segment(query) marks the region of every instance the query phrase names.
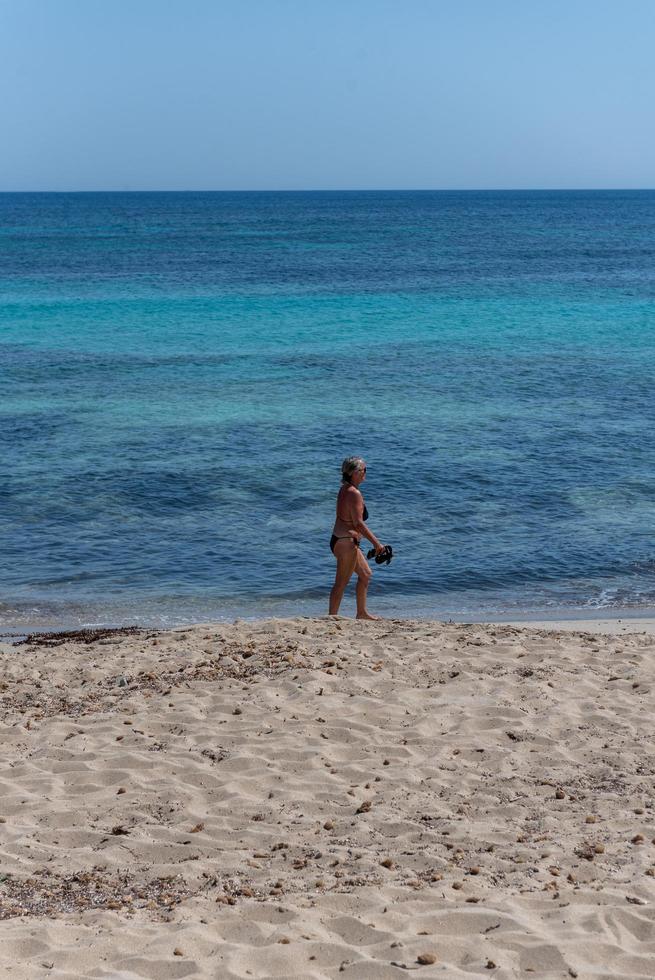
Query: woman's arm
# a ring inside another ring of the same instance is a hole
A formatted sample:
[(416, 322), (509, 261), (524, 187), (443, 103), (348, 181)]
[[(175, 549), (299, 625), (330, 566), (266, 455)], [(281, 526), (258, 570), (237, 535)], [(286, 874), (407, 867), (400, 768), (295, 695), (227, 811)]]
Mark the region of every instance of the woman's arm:
[(356, 488), (351, 487), (349, 494), (351, 509), (352, 521), (355, 531), (370, 541), (378, 554), (384, 547), (373, 533), (364, 522), (363, 516), (364, 512), (364, 506), (362, 494)]

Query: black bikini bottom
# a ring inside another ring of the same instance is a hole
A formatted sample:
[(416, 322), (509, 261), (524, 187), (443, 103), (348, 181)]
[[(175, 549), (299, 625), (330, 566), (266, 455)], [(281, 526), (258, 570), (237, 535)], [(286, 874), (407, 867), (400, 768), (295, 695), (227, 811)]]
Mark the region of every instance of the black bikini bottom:
[[(340, 537), (332, 534), (330, 541), (330, 549), (334, 555), (335, 544), (339, 540), (343, 540), (351, 537), (349, 535)], [(358, 548), (357, 542), (355, 542), (355, 543)], [(351, 540), (355, 540), (352, 537)]]

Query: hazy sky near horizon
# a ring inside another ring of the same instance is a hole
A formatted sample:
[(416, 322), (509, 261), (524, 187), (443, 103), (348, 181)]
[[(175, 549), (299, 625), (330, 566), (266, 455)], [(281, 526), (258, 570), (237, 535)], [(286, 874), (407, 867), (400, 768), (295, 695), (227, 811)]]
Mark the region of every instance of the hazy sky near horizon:
[(41, 190), (440, 188), (655, 188), (654, 62), (655, 2), (647, 0), (297, 0), (0, 0), (0, 122), (1, 128), (0, 191)]

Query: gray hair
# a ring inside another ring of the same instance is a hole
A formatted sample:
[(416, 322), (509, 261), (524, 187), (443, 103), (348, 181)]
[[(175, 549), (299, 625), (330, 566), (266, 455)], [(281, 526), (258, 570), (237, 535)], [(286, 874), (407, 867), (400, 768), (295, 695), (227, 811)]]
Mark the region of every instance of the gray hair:
[(345, 482), (350, 482), (352, 476), (357, 470), (364, 469), (366, 464), (362, 457), (356, 456), (352, 456), (345, 459), (342, 464), (342, 480)]

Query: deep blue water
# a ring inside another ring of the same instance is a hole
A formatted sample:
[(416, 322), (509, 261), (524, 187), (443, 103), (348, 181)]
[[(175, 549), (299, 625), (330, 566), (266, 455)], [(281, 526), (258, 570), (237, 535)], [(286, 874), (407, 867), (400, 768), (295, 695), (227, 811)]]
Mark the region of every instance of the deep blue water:
[(358, 452), (369, 464), (365, 493), (374, 532), (394, 546), (394, 562), (376, 573), (370, 607), (392, 615), (469, 616), (555, 609), (635, 609), (655, 606), (655, 192), (469, 192), (0, 194), (0, 629), (99, 622), (174, 622), (232, 617), (324, 612), (334, 567), (328, 545), (342, 457)]

